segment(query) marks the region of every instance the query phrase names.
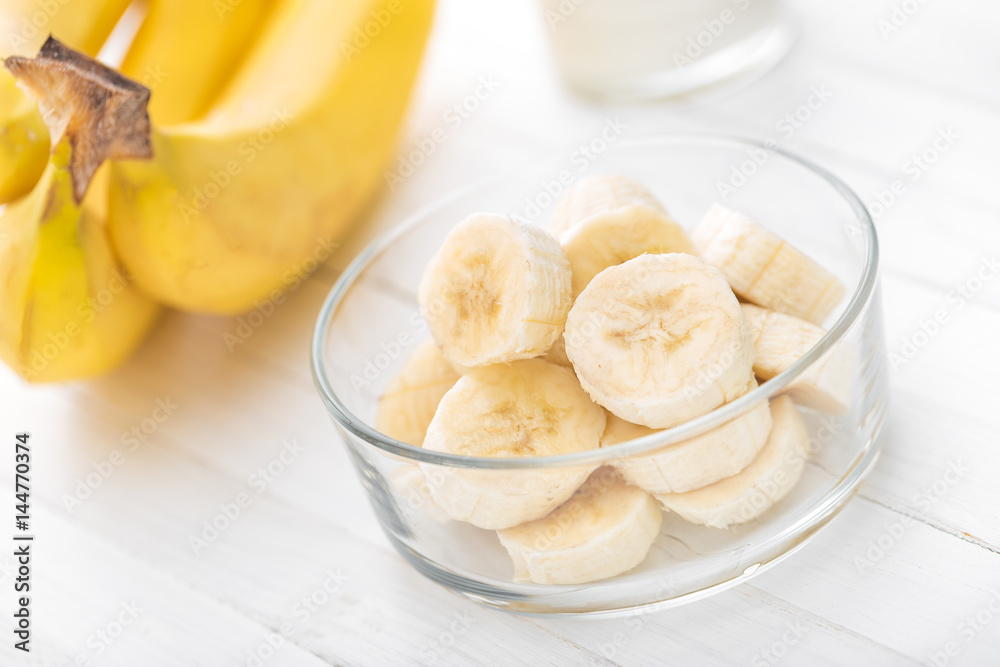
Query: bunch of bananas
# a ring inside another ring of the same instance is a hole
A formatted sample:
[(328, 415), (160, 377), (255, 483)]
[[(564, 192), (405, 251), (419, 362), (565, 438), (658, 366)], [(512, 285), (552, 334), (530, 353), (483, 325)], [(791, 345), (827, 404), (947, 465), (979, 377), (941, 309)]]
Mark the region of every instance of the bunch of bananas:
[[(0, 71), (0, 204), (7, 204), (0, 216), (0, 357), (28, 381), (55, 381), (103, 373), (125, 360), (151, 330), (163, 305), (201, 313), (237, 314), (277, 295), (287, 284), (285, 277), (346, 228), (378, 185), (402, 117), (429, 30), (434, 0), (87, 0), (1, 0), (0, 5), (0, 52), (7, 68)], [(117, 73), (91, 59), (123, 17), (146, 12)]]

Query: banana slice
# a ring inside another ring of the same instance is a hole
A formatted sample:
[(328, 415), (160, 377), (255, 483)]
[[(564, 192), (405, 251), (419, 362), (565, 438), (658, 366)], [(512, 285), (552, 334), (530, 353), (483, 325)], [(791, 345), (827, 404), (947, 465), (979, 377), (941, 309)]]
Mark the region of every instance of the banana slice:
[(398, 501), (404, 510), (414, 514), (421, 514), (438, 523), (447, 523), (451, 518), (436, 504), (432, 497), (430, 484), (426, 481), (423, 473), (417, 465), (405, 464), (395, 468), (389, 473), (388, 477), (393, 486), (398, 497)]
[(721, 270), (737, 295), (756, 304), (818, 324), (822, 323), (846, 293), (844, 287), (836, 277), (772, 232), (756, 224), (740, 213), (717, 204), (711, 207), (691, 236), (705, 261)]
[[(755, 339), (756, 359), (753, 371), (762, 382), (768, 380), (785, 370), (817, 344), (826, 332), (822, 328), (795, 317), (749, 304), (740, 304)], [(850, 410), (854, 357), (852, 348), (843, 342), (834, 346), (798, 378), (787, 386), (786, 390), (798, 403), (829, 414), (844, 415)]]
[[(505, 458), (547, 456), (597, 449), (605, 424), (605, 412), (588, 398), (571, 370), (537, 359), (533, 359), (472, 369), (444, 396), (428, 429), (424, 444), (425, 449), (469, 456)], [(532, 470), (475, 470), (421, 463), (434, 499), (450, 517), (487, 529), (503, 529), (540, 518), (569, 498), (594, 469), (594, 465)]]
[(542, 230), (501, 216), (479, 214), (468, 217), (451, 232), (425, 272), (419, 290), (420, 305), (434, 338), (447, 358), (457, 364), (470, 367), (530, 358), (545, 353), (561, 333), (571, 301), (571, 273), (568, 261), (555, 239)]
[(427, 429), (441, 399), (461, 376), (461, 372), (445, 358), (433, 340), (429, 338), (418, 346), (404, 364), (399, 374), (389, 384), (380, 399), (376, 421), (376, 429), (395, 439), (414, 446), (421, 446)]
[[(771, 413), (766, 399), (748, 412), (708, 432), (649, 455), (635, 456), (616, 460), (613, 464), (622, 474), (628, 482), (654, 494), (681, 493), (709, 485), (736, 474), (749, 466), (767, 441), (772, 425)], [(629, 423), (612, 415), (609, 419), (600, 446), (608, 447), (657, 432), (642, 426)], [(757, 385), (754, 380), (748, 390), (756, 389)]]
[(560, 240), (571, 266), (573, 294), (577, 296), (596, 275), (606, 268), (617, 265), (645, 253), (655, 254), (678, 253), (696, 254), (693, 245), (680, 225), (666, 217), (643, 208), (633, 207), (593, 217), (565, 233)]
[(567, 501), (543, 518), (501, 531), (497, 535), (514, 562), (514, 580), (556, 585), (582, 584), (609, 578), (628, 571), (641, 564), (660, 531), (663, 516), (653, 496), (624, 482), (611, 468), (604, 467), (594, 472), (580, 489)]
[(565, 338), (561, 335), (550, 348), (543, 358), (551, 363), (569, 368), (573, 368), (566, 353)]
[(664, 507), (676, 513), (688, 521), (716, 528), (745, 523), (759, 517), (789, 492), (799, 480), (808, 454), (809, 437), (803, 421), (791, 399), (786, 394), (772, 399), (770, 408), (773, 425), (767, 443), (751, 464), (738, 474), (705, 487), (684, 493), (663, 494), (656, 496)]
[(618, 176), (607, 176), (576, 187), (586, 189), (569, 194), (571, 204), (566, 205), (567, 210), (576, 207), (579, 211), (563, 211), (564, 219), (576, 217), (579, 222), (569, 223), (569, 227), (560, 237), (560, 242), (570, 262), (572, 273), (573, 296), (577, 296), (596, 275), (606, 268), (617, 265), (645, 253), (657, 254), (679, 252), (695, 255), (694, 245), (679, 224), (672, 220), (642, 186)]
[(630, 210), (637, 211), (641, 209), (666, 218), (667, 214), (663, 206), (641, 183), (621, 175), (604, 175), (583, 179), (566, 191), (557, 202), (552, 223), (549, 228), (552, 235), (559, 236), (595, 215), (604, 215), (612, 212)]
[(597, 403), (624, 420), (652, 428), (668, 428), (706, 413), (743, 394), (753, 377), (752, 368), (755, 354), (751, 335), (739, 304), (721, 273), (694, 256), (675, 253), (662, 255), (644, 255), (600, 272), (579, 296), (568, 316), (565, 335), (566, 352), (584, 388)]

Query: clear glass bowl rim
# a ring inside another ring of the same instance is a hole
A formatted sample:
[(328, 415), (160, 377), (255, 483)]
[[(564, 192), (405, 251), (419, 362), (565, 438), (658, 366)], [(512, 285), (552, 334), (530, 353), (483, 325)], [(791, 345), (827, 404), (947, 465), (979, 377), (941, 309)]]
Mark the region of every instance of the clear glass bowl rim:
[[(727, 145), (733, 148), (758, 148), (789, 161), (817, 176), (840, 194), (853, 211), (866, 242), (865, 266), (847, 308), (817, 345), (783, 372), (747, 394), (704, 415), (672, 428), (610, 447), (553, 456), (513, 458), (494, 458), (466, 456), (428, 450), (401, 442), (381, 433), (351, 412), (332, 388), (325, 369), (327, 331), (338, 306), (359, 276), (379, 254), (441, 207), (483, 188), (501, 183), (520, 171), (513, 169), (472, 183), (419, 210), (405, 220), (370, 243), (349, 265), (337, 280), (324, 302), (314, 331), (311, 349), (311, 367), (314, 381), (326, 408), (341, 427), (362, 440), (388, 453), (411, 461), (455, 468), (500, 470), (552, 468), (604, 464), (613, 460), (662, 449), (707, 432), (737, 417), (762, 401), (778, 394), (839, 341), (857, 320), (868, 302), (876, 284), (879, 252), (875, 226), (863, 202), (845, 183), (824, 169), (799, 156), (764, 142), (732, 135), (709, 133), (654, 133), (619, 139), (609, 150), (675, 145)], [(550, 161), (559, 157), (559, 151), (547, 156)]]

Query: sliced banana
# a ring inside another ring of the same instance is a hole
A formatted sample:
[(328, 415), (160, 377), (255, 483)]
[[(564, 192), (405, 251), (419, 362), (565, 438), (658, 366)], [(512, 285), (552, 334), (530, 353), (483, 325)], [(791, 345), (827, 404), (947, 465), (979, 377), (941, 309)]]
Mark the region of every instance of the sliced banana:
[(648, 190), (643, 184), (625, 176), (611, 174), (585, 178), (567, 190), (557, 202), (552, 223), (549, 228), (552, 235), (559, 236), (593, 216), (631, 209), (641, 209), (667, 217), (664, 207)]
[(565, 336), (566, 352), (583, 387), (596, 402), (623, 420), (653, 428), (668, 428), (706, 413), (744, 393), (753, 376), (752, 370), (755, 354), (751, 335), (737, 300), (720, 272), (700, 259), (686, 254), (677, 253), (660, 255), (643, 255), (599, 273), (577, 299), (567, 319)]
[[(605, 412), (588, 398), (571, 370), (539, 359), (532, 359), (471, 369), (444, 397), (428, 429), (424, 444), (425, 449), (462, 455), (500, 458), (548, 456), (590, 450), (598, 447), (605, 424)], [(420, 463), (435, 501), (451, 517), (487, 529), (503, 529), (543, 517), (571, 496), (594, 469), (594, 465), (529, 470), (477, 470)]]
[(543, 518), (500, 531), (499, 538), (514, 562), (514, 580), (555, 585), (582, 584), (612, 577), (630, 570), (642, 563), (660, 531), (663, 516), (653, 496), (625, 482), (609, 467), (597, 469), (571, 498)]
[(647, 209), (631, 208), (593, 217), (565, 233), (560, 240), (571, 266), (573, 294), (577, 296), (596, 275), (606, 268), (617, 265), (645, 253), (655, 254), (678, 253), (696, 254), (693, 245), (682, 228), (674, 221)]
[(376, 421), (376, 429), (397, 440), (415, 446), (421, 446), (427, 429), (441, 399), (461, 376), (460, 371), (444, 357), (433, 340), (429, 339), (418, 346), (404, 364), (399, 374), (389, 384), (380, 399)]
[(716, 528), (745, 523), (759, 517), (789, 492), (798, 481), (809, 453), (809, 437), (805, 425), (792, 400), (786, 394), (772, 399), (770, 408), (773, 425), (767, 443), (750, 465), (738, 474), (705, 487), (684, 493), (663, 494), (656, 496), (664, 507), (688, 521)]
[[(695, 247), (681, 226), (670, 218), (643, 188), (637, 184), (624, 196), (614, 196), (614, 187), (622, 177), (609, 176), (584, 185), (587, 189), (574, 196), (573, 200), (583, 212), (578, 215), (582, 220), (571, 225), (560, 237), (560, 242), (570, 262), (572, 273), (573, 295), (577, 296), (596, 275), (606, 268), (617, 265), (645, 253), (657, 254), (677, 252), (695, 254)], [(626, 189), (633, 182), (627, 181), (618, 190)]]
[[(795, 317), (749, 304), (740, 304), (755, 339), (756, 359), (753, 370), (760, 381), (766, 381), (784, 371), (816, 345), (826, 332), (822, 328)], [(851, 401), (854, 357), (853, 350), (848, 344), (842, 342), (837, 344), (786, 387), (786, 391), (799, 403), (823, 412), (836, 415), (848, 414)]]
[(543, 358), (551, 363), (569, 368), (573, 368), (566, 353), (565, 340), (562, 334), (551, 347)]
[(430, 485), (425, 478), (423, 473), (417, 465), (405, 464), (397, 467), (391, 471), (388, 477), (394, 488), (399, 502), (403, 509), (409, 513), (423, 515), (438, 523), (446, 523), (451, 519), (437, 504), (433, 499)]
[[(736, 474), (749, 466), (767, 441), (772, 425), (771, 413), (766, 398), (761, 403), (742, 415), (706, 433), (681, 442), (649, 455), (633, 456), (615, 460), (613, 464), (623, 475), (628, 482), (654, 494), (681, 493), (709, 485)], [(654, 430), (627, 422), (610, 415), (600, 446), (608, 447), (658, 432)], [(753, 381), (750, 390), (758, 385)]]
[(744, 215), (715, 203), (692, 233), (691, 237), (705, 261), (721, 270), (737, 295), (756, 304), (818, 324), (822, 323), (845, 294), (844, 287), (835, 276), (772, 232), (756, 224)]
[(469, 217), (452, 230), (424, 273), (419, 292), (420, 307), (442, 352), (451, 362), (470, 367), (529, 358), (545, 353), (561, 333), (571, 301), (571, 273), (568, 261), (556, 240), (541, 229), (502, 216), (478, 214)]

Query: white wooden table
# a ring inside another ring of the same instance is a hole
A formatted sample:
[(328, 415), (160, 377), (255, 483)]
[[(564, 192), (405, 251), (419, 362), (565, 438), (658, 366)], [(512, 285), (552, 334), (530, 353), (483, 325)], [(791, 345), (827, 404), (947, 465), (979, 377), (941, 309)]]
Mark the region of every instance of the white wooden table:
[[(404, 140), (405, 151), (441, 127), (445, 137), (414, 173), (381, 198), (361, 232), (231, 353), (223, 340), (238, 320), (171, 313), (131, 363), (106, 379), (61, 386), (28, 387), (6, 370), (0, 372), (0, 439), (10, 440), (17, 429), (31, 431), (34, 455), (33, 651), (28, 658), (12, 649), (13, 548), (0, 547), (0, 664), (145, 666), (470, 664), (771, 665), (1000, 665), (1000, 323), (1000, 279), (991, 274), (960, 308), (953, 292), (1000, 255), (1000, 46), (996, 34), (1000, 9), (990, 0), (794, 2), (802, 32), (789, 58), (750, 87), (706, 103), (605, 108), (582, 102), (559, 86), (544, 40), (545, 26), (532, 0), (505, 2), (442, 0), (430, 50)], [(534, 155), (591, 135), (610, 116), (621, 116), (630, 131), (711, 130), (775, 139), (838, 173), (870, 203), (899, 179), (905, 191), (878, 216), (888, 348), (899, 355), (937, 309), (946, 309), (949, 320), (892, 373), (892, 403), (882, 459), (855, 499), (821, 534), (794, 557), (743, 586), (675, 610), (611, 620), (539, 620), (506, 615), (457, 598), (409, 569), (385, 541), (309, 379), (308, 344), (320, 303), (346, 261), (372, 236), (452, 189)], [(788, 137), (775, 124), (805, 103), (815, 86), (833, 95)], [(1, 516), (13, 514), (13, 445), (5, 444), (0, 459)], [(917, 179), (906, 161), (932, 147), (942, 130), (958, 137)], [(217, 537), (205, 532), (205, 522), (228, 510), (241, 493), (249, 502)], [(893, 3), (919, 9), (886, 39), (876, 25), (891, 14)], [(447, 110), (464, 102), (479, 107), (456, 125)]]

